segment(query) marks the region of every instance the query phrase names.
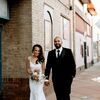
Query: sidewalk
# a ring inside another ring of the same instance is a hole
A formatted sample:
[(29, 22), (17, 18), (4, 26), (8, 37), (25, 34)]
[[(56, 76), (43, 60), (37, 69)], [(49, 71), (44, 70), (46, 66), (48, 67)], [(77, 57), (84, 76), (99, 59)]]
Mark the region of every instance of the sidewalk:
[[(72, 85), (71, 100), (100, 100), (100, 62), (93, 65), (93, 66), (80, 73), (80, 74), (76, 76), (76, 79), (75, 77)], [(55, 97), (54, 93), (51, 94), (51, 95), (47, 97), (47, 100), (56, 100)]]

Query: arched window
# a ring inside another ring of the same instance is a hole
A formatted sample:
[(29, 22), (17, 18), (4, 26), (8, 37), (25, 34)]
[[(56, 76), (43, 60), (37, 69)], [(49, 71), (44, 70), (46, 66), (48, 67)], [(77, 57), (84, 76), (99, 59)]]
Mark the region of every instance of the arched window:
[(45, 50), (47, 50), (47, 51), (52, 49), (53, 45), (52, 41), (54, 40), (52, 40), (53, 26), (53, 22), (52, 15), (50, 11), (50, 8), (52, 10), (50, 7), (46, 6), (44, 8), (44, 26), (45, 38), (44, 36), (45, 40)]

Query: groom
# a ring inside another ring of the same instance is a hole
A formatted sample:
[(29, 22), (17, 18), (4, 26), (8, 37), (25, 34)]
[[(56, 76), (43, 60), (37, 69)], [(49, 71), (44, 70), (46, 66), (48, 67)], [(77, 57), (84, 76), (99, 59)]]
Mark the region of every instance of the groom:
[(51, 69), (52, 69), (52, 79), (53, 85), (57, 100), (70, 100), (71, 86), (74, 76), (75, 78), (76, 71), (76, 67), (73, 55), (70, 49), (69, 49), (62, 47), (62, 41), (60, 37), (58, 36), (54, 38), (54, 43), (55, 49), (50, 51), (49, 50), (47, 61), (46, 67), (45, 74), (47, 77), (48, 82), (47, 80), (45, 83), (45, 85), (48, 85), (49, 82), (49, 77)]

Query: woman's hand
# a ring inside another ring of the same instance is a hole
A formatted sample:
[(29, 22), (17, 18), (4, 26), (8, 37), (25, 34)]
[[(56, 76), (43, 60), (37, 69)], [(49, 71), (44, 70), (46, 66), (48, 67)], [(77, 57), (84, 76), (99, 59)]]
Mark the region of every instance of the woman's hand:
[(50, 85), (50, 81), (46, 79), (44, 82), (45, 85), (48, 86)]
[(30, 68), (27, 70), (29, 75), (32, 75), (32, 72)]

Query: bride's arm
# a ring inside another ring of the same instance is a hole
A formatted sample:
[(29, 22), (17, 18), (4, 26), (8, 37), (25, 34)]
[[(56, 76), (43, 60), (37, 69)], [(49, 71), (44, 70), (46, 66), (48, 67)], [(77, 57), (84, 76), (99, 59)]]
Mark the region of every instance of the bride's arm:
[(33, 74), (32, 73), (30, 66), (29, 59), (30, 61), (30, 57), (27, 57), (26, 60), (26, 70), (29, 75)]
[(45, 60), (42, 64), (42, 74), (44, 74), (45, 70)]

